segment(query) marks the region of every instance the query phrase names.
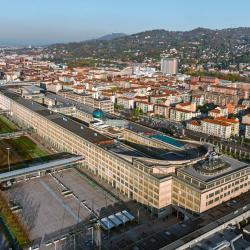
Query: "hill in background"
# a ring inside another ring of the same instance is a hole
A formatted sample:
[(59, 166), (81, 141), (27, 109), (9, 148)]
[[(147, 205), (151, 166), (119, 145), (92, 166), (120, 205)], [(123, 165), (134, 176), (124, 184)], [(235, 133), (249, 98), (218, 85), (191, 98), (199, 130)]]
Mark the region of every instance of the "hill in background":
[(214, 63), (223, 66), (230, 63), (245, 62), (250, 63), (250, 28), (233, 28), (218, 30), (214, 30), (202, 28), (197, 28), (190, 31), (178, 31), (154, 30), (142, 32), (130, 35), (126, 35), (121, 33), (116, 33), (102, 37), (98, 39), (86, 41), (52, 45), (47, 48), (48, 52), (53, 53), (55, 58), (67, 60), (75, 60), (89, 57), (93, 58), (131, 60), (137, 62), (141, 62), (147, 58), (159, 60), (161, 55), (169, 55), (178, 57), (182, 63)]

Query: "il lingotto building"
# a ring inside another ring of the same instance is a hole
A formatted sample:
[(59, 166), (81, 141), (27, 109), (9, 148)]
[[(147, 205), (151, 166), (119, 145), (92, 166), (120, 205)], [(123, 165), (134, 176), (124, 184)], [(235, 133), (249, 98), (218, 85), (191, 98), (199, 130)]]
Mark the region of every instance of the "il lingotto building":
[[(38, 135), (42, 137), (44, 141), (60, 150), (79, 155), (83, 155), (85, 159), (81, 166), (104, 180), (129, 198), (149, 208), (153, 213), (160, 214), (171, 213), (172, 209), (178, 209), (198, 213), (205, 211), (244, 192), (248, 191), (250, 186), (250, 167), (246, 164), (222, 155), (218, 156), (211, 153), (212, 147), (191, 141), (180, 141), (143, 126), (127, 121), (122, 121), (108, 114), (105, 120), (101, 117), (90, 119), (92, 110), (82, 104), (77, 105), (75, 101), (72, 106), (69, 99), (52, 94), (27, 99), (15, 90), (0, 86), (0, 109), (9, 110), (10, 115), (14, 121), (22, 127), (32, 127)], [(56, 99), (56, 105), (45, 105)]]

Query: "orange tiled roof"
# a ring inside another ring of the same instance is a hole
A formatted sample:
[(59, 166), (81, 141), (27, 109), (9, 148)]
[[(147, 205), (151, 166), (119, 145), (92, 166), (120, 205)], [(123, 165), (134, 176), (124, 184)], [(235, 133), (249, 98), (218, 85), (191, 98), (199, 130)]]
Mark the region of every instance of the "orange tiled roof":
[(195, 120), (191, 120), (189, 123), (196, 126), (200, 126), (199, 122)]
[(207, 118), (202, 120), (205, 122), (210, 123), (222, 126), (232, 126), (226, 122), (214, 119), (209, 119)]
[(233, 118), (232, 118), (219, 117), (215, 119), (221, 121), (222, 121), (230, 123), (239, 123), (239, 121)]

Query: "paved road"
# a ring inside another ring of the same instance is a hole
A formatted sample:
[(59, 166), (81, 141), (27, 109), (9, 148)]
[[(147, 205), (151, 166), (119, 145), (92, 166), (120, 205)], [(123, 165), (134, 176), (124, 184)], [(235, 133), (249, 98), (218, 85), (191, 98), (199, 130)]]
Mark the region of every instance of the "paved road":
[(204, 134), (196, 132), (189, 130), (186, 129), (185, 131), (185, 135), (190, 138), (196, 140), (200, 141), (200, 139), (206, 139), (206, 141), (208, 141), (212, 143), (219, 143), (225, 146), (229, 146), (234, 150), (240, 150), (243, 152), (249, 153), (250, 151), (250, 145), (245, 143), (241, 144), (233, 142), (234, 141), (229, 141), (229, 142), (225, 140), (212, 136), (211, 136)]

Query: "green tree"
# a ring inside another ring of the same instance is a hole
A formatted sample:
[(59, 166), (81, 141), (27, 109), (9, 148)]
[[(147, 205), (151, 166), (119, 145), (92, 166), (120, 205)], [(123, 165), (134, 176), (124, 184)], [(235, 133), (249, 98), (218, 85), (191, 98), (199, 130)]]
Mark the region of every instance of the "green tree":
[(134, 117), (139, 117), (139, 115), (143, 112), (138, 108), (133, 109), (133, 113), (132, 111)]

